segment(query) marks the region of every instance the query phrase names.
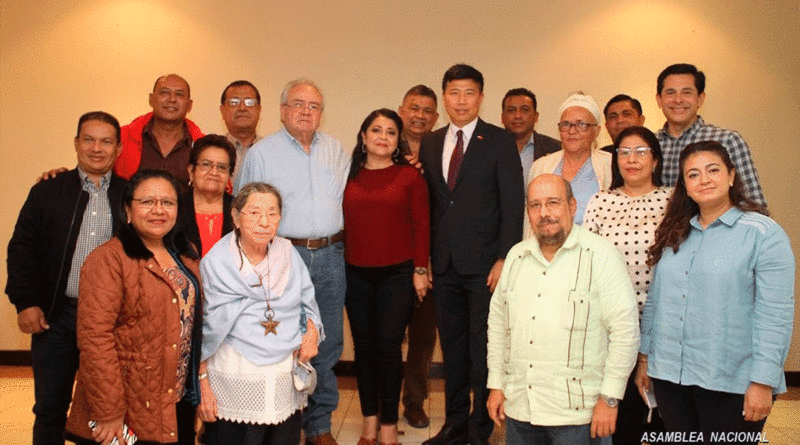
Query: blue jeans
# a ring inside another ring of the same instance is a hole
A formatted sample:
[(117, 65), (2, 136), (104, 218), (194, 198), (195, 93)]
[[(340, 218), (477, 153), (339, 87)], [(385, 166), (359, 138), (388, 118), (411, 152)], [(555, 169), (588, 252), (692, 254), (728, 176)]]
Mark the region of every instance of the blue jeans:
[(579, 425), (551, 426), (542, 426), (534, 425), (507, 417), (506, 422), (506, 445), (600, 445), (604, 441), (599, 438), (591, 438), (591, 424)]
[(330, 246), (312, 250), (299, 246), (295, 246), (308, 269), (315, 289), (315, 295), (320, 311), (325, 339), (319, 346), (319, 353), (311, 362), (317, 373), (318, 382), (315, 392), (309, 397), (308, 406), (303, 415), (303, 428), (307, 437), (314, 437), (331, 431), (331, 413), (337, 408), (339, 397), (336, 377), (332, 369), (339, 360), (343, 350), (343, 314), (346, 288), (343, 241)]
[(79, 354), (76, 337), (76, 307), (71, 299), (65, 297), (65, 303), (56, 319), (49, 321), (50, 329), (31, 336), (31, 359), (34, 381), (35, 403), (33, 410), (35, 415), (32, 444), (36, 445), (57, 444), (61, 445), (65, 443), (63, 437), (68, 409), (70, 405), (75, 377), (79, 364)]

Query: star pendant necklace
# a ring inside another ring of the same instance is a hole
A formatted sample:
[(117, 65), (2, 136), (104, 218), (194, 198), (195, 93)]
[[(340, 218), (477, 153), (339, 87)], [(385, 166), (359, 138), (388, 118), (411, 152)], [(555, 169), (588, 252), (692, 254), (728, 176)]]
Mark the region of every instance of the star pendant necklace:
[(265, 329), (265, 336), (271, 333), (277, 335), (277, 327), (281, 322), (274, 320), (275, 312), (271, 307), (270, 300), (271, 302), (270, 276), (269, 247), (267, 250), (267, 285), (264, 285), (263, 280), (264, 277), (256, 272), (260, 279), (262, 288), (264, 289), (267, 306), (264, 314), (266, 319), (266, 321), (260, 323)]

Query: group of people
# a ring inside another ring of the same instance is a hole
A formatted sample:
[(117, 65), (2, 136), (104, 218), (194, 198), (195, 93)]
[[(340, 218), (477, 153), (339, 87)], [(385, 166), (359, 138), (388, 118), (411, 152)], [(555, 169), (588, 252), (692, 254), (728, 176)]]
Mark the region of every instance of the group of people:
[[(486, 444), (496, 423), (506, 422), (506, 443), (597, 443), (610, 436), (615, 444), (670, 441), (679, 433), (700, 433), (707, 442), (716, 432), (760, 432), (775, 395), (786, 390), (783, 369), (792, 333), (794, 261), (787, 235), (768, 215), (749, 149), (738, 133), (706, 124), (697, 113), (705, 96), (705, 75), (691, 64), (670, 65), (658, 77), (656, 98), (667, 120), (657, 135), (645, 128), (640, 102), (626, 94), (613, 97), (602, 111), (590, 95), (574, 93), (559, 107), (558, 141), (533, 130), (538, 119), (536, 96), (524, 87), (510, 90), (502, 100), (502, 129), (479, 118), (485, 80), (477, 69), (460, 63), (445, 71), (441, 99), (451, 123), (435, 131), (438, 103), (435, 92), (422, 84), (409, 89), (397, 111), (385, 108), (370, 112), (359, 128), (352, 154), (318, 128), (325, 105), (320, 89), (307, 78), (290, 82), (280, 96), (281, 131), (262, 139), (256, 133), (262, 98), (253, 83), (237, 80), (223, 90), (220, 108), (228, 135), (206, 135), (186, 117), (192, 106), (189, 84), (177, 74), (159, 77), (149, 98), (153, 111), (123, 127), (107, 112), (81, 115), (75, 140), (78, 168), (53, 170), (30, 190), (9, 244), (7, 293), (17, 308), (20, 330), (30, 334), (35, 388), (33, 443), (112, 443), (136, 434), (140, 443), (196, 443), (196, 418), (203, 420), (203, 443), (299, 443), (301, 431), (312, 445), (332, 445), (331, 415), (339, 402), (334, 367), (343, 352), (343, 310), (350, 321), (363, 425), (358, 445), (396, 444), (401, 394), (408, 424), (427, 428), (427, 378), (438, 326), (445, 376), (445, 423), (426, 445)], [(603, 118), (614, 145), (596, 147)], [(656, 402), (664, 424), (645, 422)], [(408, 353), (404, 370), (401, 344), (408, 328)]]

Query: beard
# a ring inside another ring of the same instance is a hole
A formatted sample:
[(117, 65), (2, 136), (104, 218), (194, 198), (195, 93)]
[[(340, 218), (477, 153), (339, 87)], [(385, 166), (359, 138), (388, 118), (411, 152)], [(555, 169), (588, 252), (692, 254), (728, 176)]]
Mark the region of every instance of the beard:
[[(536, 238), (540, 245), (545, 246), (560, 246), (566, 241), (567, 234), (562, 226), (556, 233), (549, 235), (536, 232), (535, 233)], [(540, 225), (553, 224), (558, 224), (560, 221), (556, 219), (544, 218), (538, 222)]]

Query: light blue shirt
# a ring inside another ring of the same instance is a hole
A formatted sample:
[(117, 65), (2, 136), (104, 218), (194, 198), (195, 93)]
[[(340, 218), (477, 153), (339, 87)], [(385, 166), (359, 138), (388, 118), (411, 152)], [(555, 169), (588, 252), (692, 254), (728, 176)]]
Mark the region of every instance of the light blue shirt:
[[(600, 191), (597, 178), (595, 174), (591, 156), (589, 156), (579, 171), (570, 182), (577, 204), (577, 208), (574, 220), (575, 225), (583, 225), (583, 217), (588, 203), (593, 196)], [(563, 165), (563, 158), (553, 174), (561, 176)]]
[(529, 176), (530, 170), (534, 161), (534, 138), (532, 133), (529, 140), (523, 148), (519, 153), (522, 166), (523, 170), (523, 177), (527, 185)]
[(640, 352), (649, 356), (648, 376), (687, 386), (696, 385), (706, 389), (731, 393), (744, 394), (752, 382), (770, 385), (776, 394), (787, 391), (783, 370), (791, 340), (794, 310), (793, 294), (795, 263), (789, 240), (782, 228), (769, 217), (732, 208), (703, 230), (696, 216), (691, 219), (690, 233), (677, 252), (666, 246), (656, 267), (642, 319), (642, 338)]
[(312, 141), (310, 153), (304, 151), (302, 145), (283, 128), (276, 133), (263, 139), (251, 147), (244, 159), (239, 179), (233, 186), (236, 193), (246, 184), (255, 181), (264, 182), (276, 187), (281, 194), (283, 207), (282, 218), (277, 235), (288, 238), (316, 238), (334, 235), (343, 229), (342, 200), (350, 165), (350, 156), (342, 150), (340, 142), (328, 135), (316, 131)]

